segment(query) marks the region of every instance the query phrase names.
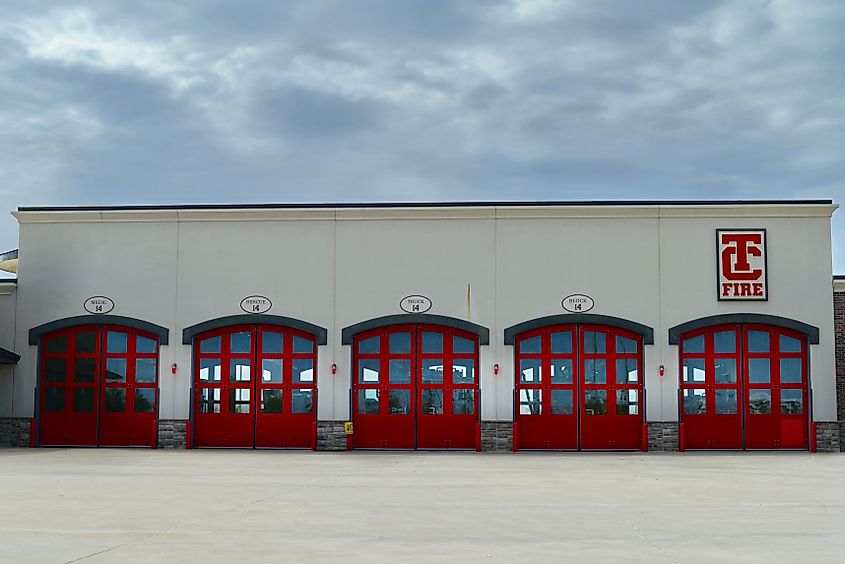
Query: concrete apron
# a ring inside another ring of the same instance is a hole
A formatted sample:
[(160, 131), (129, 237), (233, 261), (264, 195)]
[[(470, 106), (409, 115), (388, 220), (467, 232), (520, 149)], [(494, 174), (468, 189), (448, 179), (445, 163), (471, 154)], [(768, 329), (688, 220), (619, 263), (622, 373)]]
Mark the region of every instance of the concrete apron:
[(845, 456), (798, 453), (689, 453), (682, 455), (520, 453), (506, 456), (471, 453), (341, 453), (207, 450), (167, 451), (104, 449), (0, 449), (0, 560), (38, 562), (100, 561), (105, 562), (421, 562), (440, 561), (485, 562), (545, 561), (554, 562), (814, 562), (841, 562), (845, 549), (845, 487)]

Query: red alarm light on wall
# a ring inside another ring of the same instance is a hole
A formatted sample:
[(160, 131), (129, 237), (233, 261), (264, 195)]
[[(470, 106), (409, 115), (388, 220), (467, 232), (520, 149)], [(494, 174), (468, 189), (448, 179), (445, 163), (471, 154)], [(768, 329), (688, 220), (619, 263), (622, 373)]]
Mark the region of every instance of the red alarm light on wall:
[(499, 374), (499, 364), (497, 363), (495, 363), (493, 367), (494, 376)]
[(331, 367), (331, 373), (332, 375), (336, 375), (337, 371), (337, 367), (336, 363), (333, 363)]
[(177, 364), (175, 363), (173, 363), (171, 367), (171, 373), (174, 375), (176, 375), (177, 371)]
[(663, 377), (665, 374), (665, 368), (663, 364), (662, 363), (659, 367), (659, 376)]

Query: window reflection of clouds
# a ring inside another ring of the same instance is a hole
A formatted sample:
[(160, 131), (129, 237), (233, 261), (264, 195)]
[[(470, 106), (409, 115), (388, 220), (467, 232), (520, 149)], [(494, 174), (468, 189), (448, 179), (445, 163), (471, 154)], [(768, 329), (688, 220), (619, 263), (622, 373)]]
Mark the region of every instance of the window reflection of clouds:
[(380, 362), (376, 359), (363, 359), (359, 361), (359, 383), (378, 383), (380, 378)]
[(291, 412), (296, 414), (311, 413), (312, 409), (312, 403), (313, 391), (310, 389), (294, 389), (292, 392), (292, 408)]
[(250, 381), (251, 375), (251, 368), (249, 360), (241, 359), (230, 359), (230, 379), (234, 382), (246, 382)]
[(522, 389), (520, 392), (520, 415), (540, 415), (542, 411), (542, 391), (533, 389)]
[(428, 415), (438, 415), (443, 414), (443, 391), (434, 389), (422, 389), (422, 413)]
[(705, 371), (705, 363), (704, 359), (685, 359), (683, 365), (683, 382), (704, 382), (706, 374)]
[(292, 377), (294, 383), (308, 383), (313, 382), (314, 375), (313, 370), (313, 361), (310, 359), (294, 359), (292, 362)]
[(444, 367), (442, 359), (424, 359), (422, 369), (422, 382), (428, 384), (436, 384), (443, 383), (443, 379)]
[(683, 391), (684, 401), (684, 413), (692, 415), (706, 414), (706, 402), (705, 389), (687, 389)]
[(283, 377), (283, 363), (282, 359), (262, 359), (262, 381), (268, 383), (282, 383)]
[(220, 360), (214, 359), (200, 359), (200, 379), (204, 381), (210, 381), (219, 382), (221, 379), (221, 367)]
[(541, 361), (537, 359), (525, 359), (520, 361), (520, 383), (539, 383), (541, 380), (541, 370), (540, 372)]
[(453, 384), (472, 384), (475, 380), (475, 361), (470, 359), (455, 359), (453, 362)]
[(200, 390), (200, 413), (220, 413), (221, 390), (218, 388), (206, 388)]
[(475, 412), (474, 391), (466, 389), (460, 389), (456, 390), (453, 390), (453, 414), (462, 415), (473, 415)]
[(379, 414), (379, 400), (380, 390), (376, 389), (365, 389), (363, 390), (359, 390), (358, 397), (358, 414)]

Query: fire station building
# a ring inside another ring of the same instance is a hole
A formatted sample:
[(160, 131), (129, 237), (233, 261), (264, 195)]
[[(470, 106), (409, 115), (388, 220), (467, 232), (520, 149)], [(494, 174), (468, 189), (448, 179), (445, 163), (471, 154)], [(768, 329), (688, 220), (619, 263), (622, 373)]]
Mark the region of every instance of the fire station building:
[(830, 200), (787, 201), (539, 202), (48, 207), (22, 207), (13, 213), (20, 225), (19, 251), (13, 255), (17, 279), (0, 280), (0, 444), (16, 446), (103, 446), (346, 450), (351, 449), (455, 449), (489, 451), (693, 450), (698, 449), (839, 451), (845, 408), (845, 280), (831, 275), (831, 217), (837, 206)]

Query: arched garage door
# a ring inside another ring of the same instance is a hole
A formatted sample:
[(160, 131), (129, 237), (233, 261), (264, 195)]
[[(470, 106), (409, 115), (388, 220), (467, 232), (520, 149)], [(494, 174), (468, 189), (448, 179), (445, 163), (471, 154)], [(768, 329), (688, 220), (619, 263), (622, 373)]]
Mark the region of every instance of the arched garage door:
[(135, 328), (115, 325), (78, 325), (39, 335), (41, 372), (38, 392), (39, 410), (39, 445), (48, 446), (155, 446), (158, 405), (158, 361), (159, 339), (156, 334)]
[(515, 424), (514, 449), (606, 450), (615, 449), (625, 450), (641, 449), (643, 432), (642, 337), (636, 333), (613, 327), (585, 324), (548, 326), (518, 334), (515, 338), (516, 355)]
[(352, 402), (355, 448), (394, 449), (476, 449), (479, 420), (478, 335), (457, 329), (435, 325), (410, 324), (383, 327), (359, 333), (352, 339), (355, 374), (353, 381)]
[(194, 367), (193, 434), (196, 447), (280, 448), (313, 448), (315, 439), (317, 388), (316, 360), (317, 348), (315, 334), (296, 329), (272, 325), (253, 324), (226, 326), (197, 334), (194, 338)]
[(693, 330), (680, 335), (680, 360), (682, 368), (680, 391), (681, 418), (684, 447), (690, 449), (808, 449), (809, 442), (807, 335), (787, 328), (756, 324), (725, 324)]

